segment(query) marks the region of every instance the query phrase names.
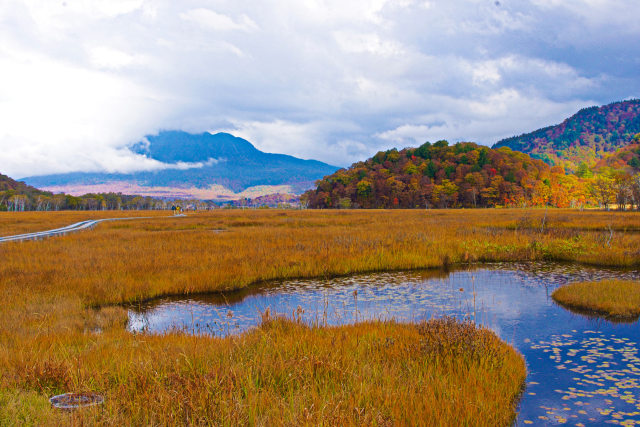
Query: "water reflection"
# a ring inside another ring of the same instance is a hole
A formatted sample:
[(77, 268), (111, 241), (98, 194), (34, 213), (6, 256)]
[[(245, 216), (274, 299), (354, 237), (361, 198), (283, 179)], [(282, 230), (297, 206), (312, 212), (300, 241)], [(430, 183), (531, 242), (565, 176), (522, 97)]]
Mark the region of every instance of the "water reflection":
[(367, 319), (395, 319), (401, 321), (416, 321), (444, 315), (473, 319), (492, 329), (503, 339), (517, 347), (525, 357), (528, 367), (528, 385), (520, 405), (518, 424), (584, 424), (605, 423), (627, 425), (640, 424), (639, 362), (637, 345), (640, 335), (637, 322), (619, 324), (570, 312), (556, 305), (549, 296), (557, 286), (578, 280), (598, 280), (608, 278), (640, 279), (639, 272), (590, 268), (553, 263), (497, 264), (447, 273), (439, 271), (371, 274), (325, 280), (301, 280), (277, 282), (236, 293), (185, 298), (167, 298), (130, 309), (129, 330), (161, 333), (176, 329), (192, 333), (223, 335), (241, 332), (258, 324), (263, 311), (297, 317), (311, 324), (342, 324)]

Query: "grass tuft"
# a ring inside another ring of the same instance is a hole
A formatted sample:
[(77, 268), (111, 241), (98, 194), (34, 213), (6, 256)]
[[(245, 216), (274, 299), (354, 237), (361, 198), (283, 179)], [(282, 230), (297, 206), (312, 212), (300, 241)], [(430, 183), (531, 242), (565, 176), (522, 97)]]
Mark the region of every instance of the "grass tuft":
[(625, 320), (634, 320), (640, 318), (640, 282), (613, 280), (605, 280), (597, 282), (582, 282), (569, 284), (556, 289), (552, 295), (553, 299), (560, 304), (571, 309), (603, 315), (607, 317)]

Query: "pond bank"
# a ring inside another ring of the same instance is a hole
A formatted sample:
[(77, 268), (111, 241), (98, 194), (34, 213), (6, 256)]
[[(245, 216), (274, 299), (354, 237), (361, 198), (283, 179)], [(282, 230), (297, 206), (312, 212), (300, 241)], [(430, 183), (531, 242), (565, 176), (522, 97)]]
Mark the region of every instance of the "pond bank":
[[(615, 421), (618, 416), (640, 410), (626, 400), (631, 397), (640, 399), (640, 389), (629, 383), (625, 393), (616, 383), (635, 379), (636, 375), (626, 365), (637, 359), (640, 336), (637, 322), (623, 325), (574, 314), (555, 304), (551, 297), (554, 290), (566, 284), (581, 280), (640, 279), (640, 272), (633, 270), (605, 269), (562, 263), (497, 263), (446, 272), (438, 270), (363, 274), (337, 278), (277, 281), (233, 294), (206, 295), (166, 298), (131, 307), (129, 313), (129, 330), (160, 334), (171, 332), (224, 336), (242, 333), (260, 324), (263, 313), (282, 314), (308, 325), (348, 325), (358, 321), (395, 321), (411, 324), (445, 316), (474, 322), (490, 329), (525, 356), (529, 372), (526, 389), (519, 404), (519, 426), (527, 421), (541, 423), (553, 412), (552, 420), (565, 419), (589, 424)], [(597, 410), (603, 399), (610, 399), (605, 416)], [(597, 384), (608, 385), (606, 397)], [(607, 348), (597, 352), (599, 342), (607, 343)], [(581, 399), (572, 390), (581, 390)], [(640, 422), (640, 417), (624, 417)]]

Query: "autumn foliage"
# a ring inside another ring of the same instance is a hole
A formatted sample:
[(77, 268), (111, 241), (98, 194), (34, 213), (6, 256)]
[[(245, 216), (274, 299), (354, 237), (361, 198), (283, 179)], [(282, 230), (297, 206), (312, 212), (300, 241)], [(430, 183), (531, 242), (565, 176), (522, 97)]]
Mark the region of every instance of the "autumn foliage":
[(427, 142), (418, 148), (396, 149), (380, 152), (366, 161), (354, 164), (348, 169), (342, 169), (317, 183), (317, 189), (306, 192), (302, 199), (312, 208), (420, 208), (483, 207), (506, 206), (518, 207), (537, 206), (549, 204), (559, 207), (576, 207), (586, 203), (586, 189), (581, 181), (574, 176), (566, 175), (562, 168), (550, 166), (523, 153), (515, 152), (508, 148), (494, 149), (467, 142), (449, 145), (447, 141), (439, 141), (433, 144)]
[(599, 171), (607, 167), (618, 171), (622, 171), (632, 175), (640, 172), (640, 134), (638, 134), (634, 140), (633, 144), (629, 145), (606, 157), (597, 162), (595, 166), (595, 170)]
[(577, 113), (560, 124), (540, 129), (533, 132), (505, 139), (496, 143), (494, 147), (507, 147), (530, 154), (534, 158), (542, 159), (549, 164), (562, 166), (569, 171), (575, 171), (579, 164), (592, 165), (602, 158), (628, 145), (635, 135), (640, 132), (640, 99), (634, 99), (598, 107), (584, 108)]

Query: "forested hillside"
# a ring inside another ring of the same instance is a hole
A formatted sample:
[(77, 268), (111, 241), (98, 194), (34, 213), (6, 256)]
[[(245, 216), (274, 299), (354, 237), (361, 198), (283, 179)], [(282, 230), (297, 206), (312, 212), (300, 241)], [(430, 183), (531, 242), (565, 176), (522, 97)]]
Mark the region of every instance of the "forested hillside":
[(17, 181), (5, 175), (0, 174), (0, 191), (18, 191), (23, 193), (32, 192), (40, 192), (40, 190), (28, 185), (23, 182)]
[(24, 183), (14, 180), (6, 175), (0, 174), (0, 210), (27, 210), (31, 203), (31, 201), (43, 196), (50, 197), (52, 193), (46, 193)]
[(22, 182), (16, 181), (5, 175), (0, 174), (0, 211), (28, 211), (32, 210), (45, 211), (70, 210), (93, 210), (116, 209), (165, 209), (171, 202), (152, 198), (114, 193), (88, 194), (78, 197), (65, 194), (55, 194), (37, 189)]
[(630, 144), (636, 134), (640, 133), (640, 100), (636, 99), (610, 104), (605, 106), (587, 108), (582, 110), (559, 125), (547, 127), (533, 132), (502, 140), (495, 144), (493, 148), (506, 147), (529, 154), (535, 158), (541, 159), (551, 165), (558, 165), (563, 167), (568, 171), (575, 171), (582, 162), (592, 167), (598, 160), (619, 149)]
[[(622, 148), (598, 161), (593, 169), (596, 171), (601, 171), (605, 168), (610, 168), (615, 171), (633, 174), (640, 172), (640, 133), (634, 140), (632, 144)], [(584, 166), (582, 166), (581, 170), (584, 170)]]
[(458, 143), (452, 146), (445, 141), (439, 141), (434, 144), (426, 143), (418, 148), (395, 149), (377, 153), (374, 157), (341, 170), (317, 182), (317, 188), (304, 193), (301, 202), (311, 208), (434, 208), (507, 206), (512, 207), (541, 206), (569, 207), (600, 206), (606, 208), (617, 202), (621, 208), (638, 208), (640, 201), (640, 175), (610, 168), (600, 171), (587, 168), (583, 177), (567, 173), (560, 166), (553, 167), (524, 153), (513, 151), (507, 147), (493, 149), (472, 143)]
[[(343, 169), (318, 182), (317, 189), (305, 193), (304, 198), (310, 207), (322, 208), (337, 207), (385, 208), (398, 207), (407, 208), (426, 207), (486, 207), (498, 205), (528, 206), (541, 204), (551, 197), (552, 181), (565, 179), (561, 171), (553, 172), (550, 166), (525, 154), (513, 151), (508, 148), (497, 150), (471, 143), (458, 143), (452, 146), (445, 141), (439, 141), (433, 144), (426, 143), (419, 147), (381, 152), (364, 162), (357, 163), (348, 169)], [(569, 200), (560, 204), (570, 204)]]

